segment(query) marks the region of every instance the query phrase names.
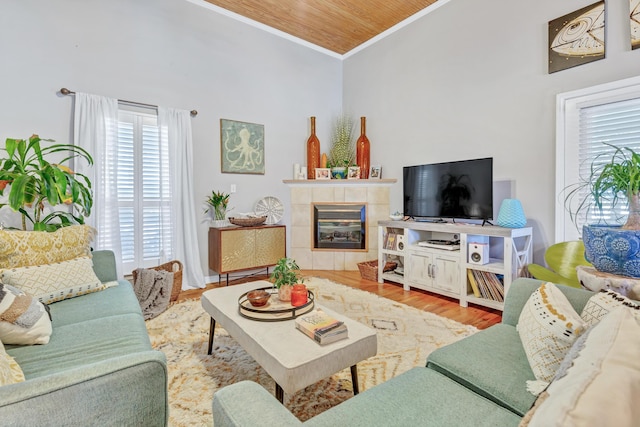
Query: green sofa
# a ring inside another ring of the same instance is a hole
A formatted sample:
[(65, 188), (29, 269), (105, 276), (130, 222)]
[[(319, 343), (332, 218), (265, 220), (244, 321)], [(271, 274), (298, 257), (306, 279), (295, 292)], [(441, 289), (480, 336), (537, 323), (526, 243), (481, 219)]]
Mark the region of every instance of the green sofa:
[[(506, 299), (501, 323), (430, 353), (425, 367), (416, 367), (386, 382), (376, 386), (302, 423), (296, 418), (267, 391), (256, 383), (245, 381), (228, 386), (215, 393), (213, 401), (213, 417), (215, 427), (268, 425), (289, 426), (299, 425), (318, 426), (348, 425), (353, 426), (496, 426), (517, 426), (537, 398), (526, 390), (526, 381), (535, 379), (524, 351), (516, 326), (521, 311), (528, 298), (543, 283), (537, 280), (521, 278), (513, 282)], [(581, 312), (592, 292), (559, 285), (577, 312)]]
[[(0, 425), (7, 426), (165, 426), (168, 422), (167, 368), (164, 354), (152, 349), (138, 301), (129, 282), (120, 280), (118, 285), (104, 290), (50, 304), (53, 332), (49, 343), (45, 345), (22, 346), (6, 345), (7, 351), (19, 364), (25, 374), (26, 382), (0, 387)], [(94, 269), (101, 282), (117, 280), (114, 256), (111, 251), (95, 251), (93, 255)]]

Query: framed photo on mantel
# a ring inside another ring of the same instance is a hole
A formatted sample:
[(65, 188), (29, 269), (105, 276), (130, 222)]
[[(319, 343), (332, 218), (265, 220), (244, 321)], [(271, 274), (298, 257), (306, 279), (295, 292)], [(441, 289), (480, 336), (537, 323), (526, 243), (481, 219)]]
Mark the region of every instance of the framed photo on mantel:
[(381, 179), (381, 166), (376, 166), (372, 166), (371, 167), (369, 175), (369, 179)]

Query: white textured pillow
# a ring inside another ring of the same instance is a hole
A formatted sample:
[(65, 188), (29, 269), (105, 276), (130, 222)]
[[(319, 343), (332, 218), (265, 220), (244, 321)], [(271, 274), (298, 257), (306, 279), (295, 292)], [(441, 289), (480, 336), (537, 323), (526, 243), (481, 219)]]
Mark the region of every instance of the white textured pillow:
[[(517, 325), (517, 329), (531, 368), (537, 380), (547, 383), (552, 379), (558, 367), (576, 339), (585, 330), (583, 321), (562, 292), (553, 283), (549, 282), (542, 285), (532, 294), (523, 308)], [(530, 391), (536, 394), (535, 387), (529, 387)], [(538, 391), (547, 384), (539, 384)]]
[(16, 287), (36, 297), (43, 303), (47, 304), (85, 294), (102, 290), (107, 287), (99, 281), (92, 267), (92, 260), (87, 257), (80, 257), (72, 260), (36, 266), (23, 267), (4, 270), (0, 275), (0, 281)]
[(640, 374), (640, 325), (636, 310), (625, 307), (615, 309), (590, 331), (578, 354), (564, 376), (559, 375), (546, 390), (544, 400), (536, 407), (531, 416), (528, 427), (541, 426), (547, 427), (558, 426), (605, 426), (628, 427), (637, 426), (640, 418)]
[(0, 340), (6, 344), (24, 345), (39, 344), (48, 344), (52, 331), (51, 321), (44, 305), (36, 299), (9, 285), (0, 283)]
[(625, 306), (633, 308), (637, 310), (640, 309), (640, 306), (624, 296), (609, 290), (602, 290), (591, 297), (585, 306), (581, 314), (581, 317), (589, 327), (597, 323), (611, 311), (620, 306)]
[(18, 364), (11, 356), (7, 354), (1, 341), (0, 342), (0, 386), (17, 383), (25, 381), (24, 373)]

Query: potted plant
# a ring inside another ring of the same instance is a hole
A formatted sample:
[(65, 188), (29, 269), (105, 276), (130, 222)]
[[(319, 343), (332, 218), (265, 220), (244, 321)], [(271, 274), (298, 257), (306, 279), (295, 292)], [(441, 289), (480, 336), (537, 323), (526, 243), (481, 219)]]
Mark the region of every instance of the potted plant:
[(336, 179), (345, 179), (347, 168), (353, 165), (355, 157), (355, 147), (352, 141), (352, 134), (354, 125), (353, 121), (349, 116), (341, 115), (336, 119), (332, 136), (332, 146), (329, 153), (328, 160), (328, 165), (332, 170), (332, 177)]
[(278, 289), (278, 296), (281, 301), (291, 301), (291, 291), (294, 285), (305, 282), (299, 274), (300, 269), (295, 260), (286, 257), (278, 260), (278, 261), (272, 272), (270, 278), (273, 282), (273, 286)]
[[(584, 225), (582, 236), (585, 247), (585, 257), (599, 271), (620, 275), (640, 278), (640, 155), (630, 148), (621, 148), (604, 142), (613, 149), (613, 153), (599, 156), (592, 162), (589, 178), (566, 189), (565, 205), (569, 211), (574, 224), (580, 218), (587, 215), (594, 207), (602, 213), (604, 209), (623, 203), (627, 204), (629, 213), (625, 223), (620, 225), (600, 224)], [(586, 191), (590, 196), (583, 199), (579, 197)], [(605, 155), (607, 162), (602, 162)], [(578, 203), (571, 203), (578, 199)]]
[(212, 194), (206, 198), (205, 202), (207, 206), (204, 212), (208, 215), (214, 226), (222, 226), (226, 225), (226, 214), (228, 207), (229, 199), (230, 195), (222, 192), (212, 191)]
[[(7, 138), (5, 143), (4, 154), (0, 159), (0, 197), (8, 187), (8, 203), (0, 205), (0, 207), (7, 205), (22, 216), (22, 229), (27, 230), (27, 220), (31, 223), (34, 231), (54, 231), (59, 228), (77, 223), (83, 225), (85, 216), (90, 215), (93, 201), (90, 180), (84, 175), (75, 172), (63, 164), (77, 158), (84, 159), (92, 166), (93, 160), (90, 154), (80, 147), (70, 144), (54, 144), (43, 147), (40, 142), (55, 142), (50, 139), (43, 139), (34, 134), (28, 140)], [(48, 159), (51, 155), (60, 157), (57, 163), (50, 163)], [(53, 211), (44, 215), (46, 204)]]

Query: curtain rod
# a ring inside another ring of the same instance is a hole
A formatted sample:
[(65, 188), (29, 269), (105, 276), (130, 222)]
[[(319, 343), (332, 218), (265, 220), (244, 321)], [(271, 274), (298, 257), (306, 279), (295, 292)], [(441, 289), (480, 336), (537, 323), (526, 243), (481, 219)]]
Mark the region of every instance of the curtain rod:
[[(157, 109), (158, 107), (159, 106), (155, 105), (143, 103), (131, 101), (118, 99), (118, 102), (136, 106), (148, 107)], [(63, 87), (63, 88), (60, 89), (60, 93), (64, 95), (75, 95), (76, 92), (75, 92)], [(197, 110), (191, 110), (190, 113), (193, 116), (197, 116), (198, 113)]]

